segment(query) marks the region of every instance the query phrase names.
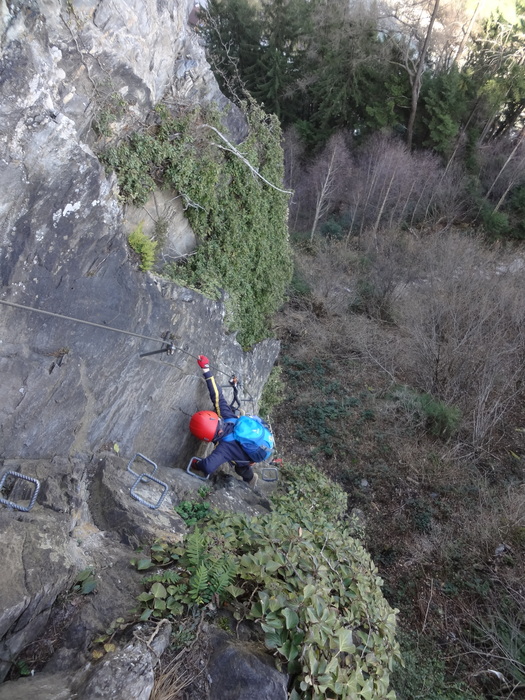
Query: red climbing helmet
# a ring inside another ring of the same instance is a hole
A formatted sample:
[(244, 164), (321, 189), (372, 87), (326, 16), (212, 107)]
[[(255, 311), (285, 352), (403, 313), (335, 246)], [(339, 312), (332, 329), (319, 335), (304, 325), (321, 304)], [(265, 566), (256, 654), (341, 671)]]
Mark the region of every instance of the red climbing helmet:
[(213, 440), (216, 434), (219, 423), (219, 416), (214, 411), (200, 411), (193, 414), (190, 421), (189, 428), (192, 434), (196, 437), (207, 442), (209, 442)]

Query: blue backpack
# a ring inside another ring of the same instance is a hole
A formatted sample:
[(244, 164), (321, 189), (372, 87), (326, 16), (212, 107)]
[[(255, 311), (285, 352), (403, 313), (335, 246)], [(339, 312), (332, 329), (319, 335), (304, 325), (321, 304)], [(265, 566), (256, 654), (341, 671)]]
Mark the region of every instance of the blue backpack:
[(248, 455), (253, 462), (262, 462), (268, 460), (271, 456), (275, 446), (274, 438), (266, 423), (256, 416), (241, 416), (238, 418), (228, 418), (225, 422), (234, 423), (234, 430), (222, 439), (226, 442), (236, 440)]

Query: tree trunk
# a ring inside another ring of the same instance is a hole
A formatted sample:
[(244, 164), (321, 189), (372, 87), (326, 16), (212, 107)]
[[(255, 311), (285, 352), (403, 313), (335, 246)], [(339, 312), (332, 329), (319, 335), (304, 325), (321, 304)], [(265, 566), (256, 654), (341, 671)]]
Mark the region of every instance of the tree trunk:
[(479, 0), (472, 14), (468, 25), (466, 29), (462, 38), (454, 59), (454, 63), (458, 64), (461, 57), (463, 53), (466, 43), (470, 36), (473, 26), (483, 0)]
[(316, 200), (316, 205), (314, 219), (310, 234), (310, 240), (312, 241), (319, 221), (325, 210), (327, 205), (329, 195), (332, 189), (333, 181), (336, 173), (336, 169), (334, 166), (336, 154), (336, 147), (334, 143), (332, 146), (332, 152), (326, 175), (324, 178)]
[(421, 79), (424, 68), (425, 60), (434, 24), (440, 4), (440, 0), (435, 0), (434, 6), (423, 45), (418, 60), (416, 72), (412, 81), (411, 102), (411, 110), (407, 130), (407, 145), (410, 150), (412, 148), (413, 132), (419, 97), (421, 86)]

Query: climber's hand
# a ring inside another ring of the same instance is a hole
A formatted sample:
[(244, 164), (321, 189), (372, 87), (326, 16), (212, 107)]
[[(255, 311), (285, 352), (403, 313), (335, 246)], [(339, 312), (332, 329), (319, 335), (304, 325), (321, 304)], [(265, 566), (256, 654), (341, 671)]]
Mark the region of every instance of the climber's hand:
[(199, 367), (205, 371), (209, 371), (209, 359), (205, 356), (203, 355), (199, 355), (197, 360)]

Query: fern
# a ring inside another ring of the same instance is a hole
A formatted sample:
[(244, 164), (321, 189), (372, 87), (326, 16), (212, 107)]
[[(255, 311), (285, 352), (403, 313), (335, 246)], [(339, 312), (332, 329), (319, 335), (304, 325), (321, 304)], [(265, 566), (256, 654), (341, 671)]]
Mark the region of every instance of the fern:
[(158, 582), (163, 582), (164, 580), (163, 574), (152, 574), (143, 578), (142, 581), (143, 584), (146, 584)]
[(237, 573), (238, 568), (234, 560), (230, 558), (226, 559), (222, 559), (216, 566), (211, 569), (209, 576), (213, 592), (221, 596), (225, 590), (233, 581)]
[(189, 562), (195, 568), (199, 567), (202, 562), (206, 550), (207, 540), (205, 535), (200, 531), (196, 530), (188, 536), (186, 544), (186, 555)]
[(162, 577), (162, 581), (163, 583), (174, 584), (179, 582), (181, 577), (180, 578), (180, 574), (176, 571), (172, 570), (168, 570), (163, 573)]
[(207, 602), (211, 597), (212, 592), (209, 588), (209, 572), (205, 564), (202, 562), (199, 566), (190, 580), (190, 589), (189, 591), (191, 599), (198, 603)]

